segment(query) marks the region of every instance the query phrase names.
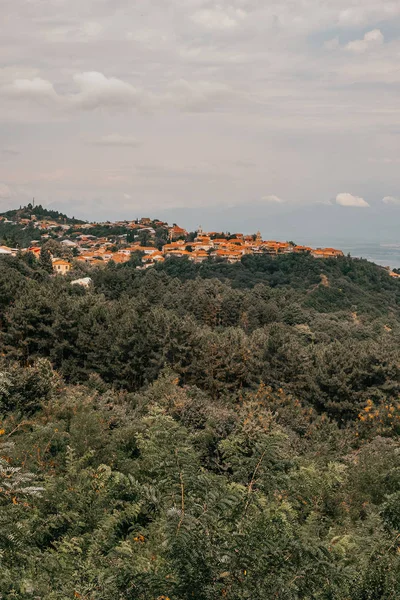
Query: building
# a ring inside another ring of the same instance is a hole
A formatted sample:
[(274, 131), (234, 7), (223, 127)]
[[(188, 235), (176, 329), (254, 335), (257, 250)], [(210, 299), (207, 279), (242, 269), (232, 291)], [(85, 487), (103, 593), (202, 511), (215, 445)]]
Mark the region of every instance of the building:
[(80, 285), (80, 286), (88, 288), (92, 283), (92, 279), (89, 277), (85, 277), (73, 281), (72, 280), (71, 285)]
[(169, 235), (171, 240), (175, 240), (182, 237), (186, 238), (188, 234), (188, 232), (184, 229), (176, 225), (175, 225), (169, 229)]
[(15, 256), (17, 253), (17, 249), (10, 248), (5, 246), (0, 246), (0, 255), (4, 255)]
[(339, 256), (343, 256), (343, 252), (339, 250), (337, 250), (333, 248), (318, 248), (314, 250), (312, 250), (311, 255), (315, 258), (336, 258)]
[(54, 259), (53, 262), (53, 269), (56, 274), (64, 275), (68, 273), (71, 269), (71, 265), (68, 261), (61, 259)]

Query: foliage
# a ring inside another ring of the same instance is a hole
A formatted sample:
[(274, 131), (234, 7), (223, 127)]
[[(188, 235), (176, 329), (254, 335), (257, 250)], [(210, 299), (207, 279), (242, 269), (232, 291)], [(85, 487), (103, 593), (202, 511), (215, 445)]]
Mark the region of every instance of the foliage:
[[(0, 525), (0, 598), (18, 598), (110, 600), (264, 599), (297, 600), (385, 600), (400, 597), (399, 338), (399, 284), (379, 268), (361, 260), (314, 261), (311, 257), (247, 257), (237, 266), (207, 261), (199, 265), (174, 259), (147, 271), (137, 270), (136, 257), (122, 265), (111, 264), (90, 273), (94, 284), (88, 289), (70, 285), (69, 278), (52, 278), (41, 263), (22, 257), (0, 259)], [(322, 273), (330, 285), (320, 285)]]

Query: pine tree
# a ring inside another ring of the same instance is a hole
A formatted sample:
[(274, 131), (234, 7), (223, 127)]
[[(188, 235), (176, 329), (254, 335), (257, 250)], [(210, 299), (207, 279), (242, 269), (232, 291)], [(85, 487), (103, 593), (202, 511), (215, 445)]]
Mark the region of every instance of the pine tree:
[(51, 256), (51, 255), (48, 249), (42, 248), (40, 253), (39, 262), (42, 268), (48, 272), (53, 274), (53, 268)]

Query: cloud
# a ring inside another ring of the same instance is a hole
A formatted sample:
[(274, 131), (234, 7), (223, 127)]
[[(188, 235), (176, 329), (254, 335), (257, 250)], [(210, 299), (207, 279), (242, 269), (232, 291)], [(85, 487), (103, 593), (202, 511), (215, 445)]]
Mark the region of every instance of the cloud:
[(7, 95), (18, 98), (31, 100), (32, 99), (44, 99), (57, 100), (58, 96), (51, 82), (41, 78), (37, 77), (31, 79), (16, 79), (9, 85), (5, 86), (4, 90)]
[(355, 40), (350, 42), (346, 45), (346, 49), (353, 52), (358, 53), (363, 53), (371, 48), (379, 46), (384, 43), (384, 37), (382, 33), (379, 29), (375, 29), (370, 31), (365, 34), (363, 39), (359, 40)]
[[(386, 192), (398, 196), (397, 151), (399, 137), (398, 106), (400, 38), (394, 34), (400, 19), (400, 0), (348, 0), (305, 0), (297, 3), (292, 0), (174, 0), (170, 2), (136, 3), (125, 0), (54, 1), (32, 0), (24, 2), (25, 11), (19, 11), (16, 0), (3, 0), (5, 19), (0, 19), (1, 60), (0, 81), (1, 147), (19, 149), (20, 156), (0, 153), (0, 180), (11, 186), (15, 200), (20, 198), (19, 186), (26, 186), (30, 196), (81, 200), (101, 197), (113, 215), (129, 201), (122, 196), (127, 189), (132, 191), (132, 201), (162, 207), (164, 201), (187, 206), (204, 206), (204, 198), (218, 198), (218, 203), (245, 204), (249, 195), (257, 200), (257, 206), (276, 211), (331, 198), (336, 206), (335, 189), (359, 191), (365, 197), (364, 188), (359, 187), (368, 169), (368, 184), (377, 198), (380, 211), (389, 222), (392, 208), (381, 201)], [(36, 173), (57, 171), (60, 166), (66, 171), (62, 180), (37, 180)], [(136, 162), (155, 167), (155, 175), (138, 170), (126, 156), (137, 153)], [(371, 146), (364, 141), (378, 139), (376, 156), (393, 158), (370, 164)], [(127, 167), (105, 186), (105, 170)], [(286, 203), (270, 198), (277, 190)], [(193, 168), (209, 162), (209, 172)], [(332, 216), (350, 212), (337, 207)], [(130, 134), (144, 141), (136, 150), (137, 141)], [(241, 159), (251, 161), (247, 170)]]
[(346, 26), (356, 26), (368, 23), (392, 19), (400, 14), (400, 7), (398, 2), (385, 1), (380, 3), (368, 0), (353, 0), (353, 6), (348, 6), (349, 2), (344, 2), (347, 6), (340, 11), (338, 17), (339, 23)]
[(91, 142), (94, 145), (102, 146), (121, 147), (138, 147), (141, 143), (138, 139), (132, 136), (124, 136), (117, 134), (110, 134), (102, 136), (98, 139)]
[(110, 107), (135, 106), (145, 108), (150, 102), (150, 96), (143, 91), (120, 79), (113, 77), (107, 78), (103, 73), (94, 71), (80, 73), (73, 76), (74, 83), (79, 87), (79, 92), (70, 96), (70, 100), (74, 106), (86, 109), (93, 109), (101, 107)]
[(336, 203), (341, 206), (346, 207), (355, 207), (362, 208), (369, 207), (369, 204), (362, 198), (358, 196), (355, 196), (349, 193), (339, 193), (336, 197)]
[(133, 199), (132, 198), (132, 196), (130, 194), (126, 193), (123, 194), (124, 199), (129, 200)]
[(382, 200), (383, 203), (389, 205), (393, 205), (400, 206), (400, 198), (395, 197), (391, 196), (385, 196)]
[(284, 200), (279, 197), (275, 195), (267, 195), (262, 197), (262, 200), (266, 202), (275, 203), (284, 203)]
[(241, 9), (236, 9), (224, 10), (221, 6), (217, 6), (213, 9), (205, 9), (195, 12), (192, 16), (192, 20), (197, 24), (211, 30), (226, 30), (233, 29), (246, 17), (246, 13)]
[[(75, 93), (61, 95), (57, 94), (51, 82), (40, 78), (28, 79), (15, 79), (11, 85), (5, 86), (6, 94), (23, 99), (49, 100), (66, 109), (71, 108), (86, 110), (94, 110), (103, 108), (118, 109), (129, 109), (135, 107), (140, 110), (151, 111), (172, 108), (188, 112), (202, 112), (215, 109), (224, 100), (235, 93), (230, 87), (220, 81), (212, 81), (179, 79), (167, 84), (165, 91), (161, 91), (157, 94), (146, 91), (116, 77), (107, 77), (102, 73), (95, 71), (74, 74), (73, 80), (78, 89)], [(124, 144), (122, 136), (111, 136), (101, 142), (105, 145), (133, 145), (132, 140)]]
[(11, 198), (12, 194), (11, 190), (6, 184), (0, 183), (0, 199), (7, 199)]

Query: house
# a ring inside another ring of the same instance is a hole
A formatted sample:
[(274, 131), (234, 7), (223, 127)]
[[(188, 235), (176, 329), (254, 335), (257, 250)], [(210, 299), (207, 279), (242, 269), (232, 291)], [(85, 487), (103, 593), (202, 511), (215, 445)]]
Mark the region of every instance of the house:
[(189, 260), (190, 260), (196, 263), (199, 263), (203, 262), (208, 259), (208, 253), (204, 250), (195, 250), (189, 254)]
[(169, 233), (170, 237), (171, 240), (175, 240), (182, 237), (187, 237), (188, 233), (186, 230), (176, 225), (175, 225), (169, 229)]
[(182, 253), (180, 252), (185, 251), (186, 245), (186, 244), (183, 240), (179, 240), (179, 241), (164, 245), (162, 250), (164, 254), (164, 255), (171, 254)]
[(111, 260), (115, 263), (118, 264), (122, 264), (129, 261), (130, 257), (130, 256), (118, 253), (116, 253), (111, 254), (108, 259), (108, 255), (104, 255), (104, 260), (108, 261)]
[(311, 253), (313, 249), (312, 248), (307, 246), (298, 245), (293, 248), (294, 253), (304, 254)]
[(217, 249), (217, 250), (213, 252), (211, 256), (215, 258), (223, 259), (227, 260), (228, 263), (233, 263), (238, 262), (240, 261), (242, 257), (242, 253), (237, 251), (238, 250), (233, 250)]
[(143, 256), (142, 261), (144, 264), (149, 265), (153, 265), (158, 262), (163, 262), (165, 259), (159, 251), (155, 251), (151, 255), (147, 255)]
[(343, 256), (343, 252), (342, 251), (331, 248), (318, 248), (314, 250), (312, 250), (311, 255), (315, 258), (336, 258), (339, 256)]
[(64, 275), (68, 273), (71, 269), (71, 265), (68, 261), (61, 259), (53, 259), (53, 269), (56, 274)]
[(191, 247), (193, 251), (196, 250), (202, 250), (206, 251), (212, 249), (213, 245), (212, 241), (208, 238), (203, 238), (203, 241), (198, 241), (186, 243), (188, 244), (186, 245)]
[(0, 246), (0, 255), (4, 255), (15, 256), (17, 252), (17, 250), (4, 246)]
[(191, 255), (191, 252), (185, 250), (183, 246), (179, 249), (170, 250), (164, 251), (165, 246), (163, 249), (165, 257), (170, 257), (174, 256), (178, 257), (182, 257), (186, 256), (187, 257)]
[(93, 280), (89, 277), (85, 277), (73, 281), (72, 280), (71, 285), (79, 285), (87, 288), (88, 287), (91, 285), (92, 281)]
[(151, 255), (159, 251), (158, 250), (156, 247), (148, 246), (144, 246), (136, 245), (132, 248), (134, 249), (130, 249), (130, 253), (133, 252), (142, 252), (146, 255)]
[(41, 251), (41, 248), (37, 246), (32, 246), (23, 251), (26, 252), (30, 252), (38, 259), (39, 259)]

